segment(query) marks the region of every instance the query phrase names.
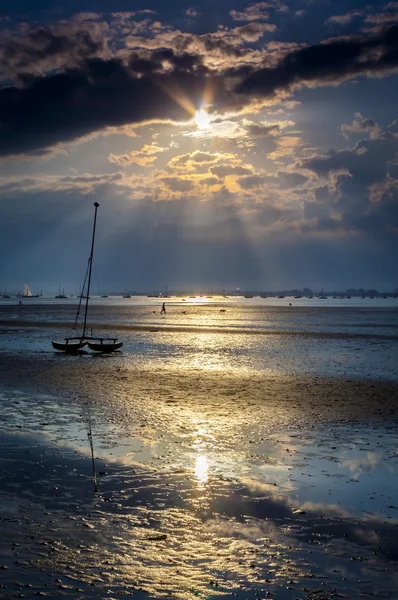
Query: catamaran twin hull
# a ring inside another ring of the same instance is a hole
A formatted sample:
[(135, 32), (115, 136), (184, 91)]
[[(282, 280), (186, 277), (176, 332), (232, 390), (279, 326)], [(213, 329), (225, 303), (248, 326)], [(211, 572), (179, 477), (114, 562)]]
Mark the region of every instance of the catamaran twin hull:
[(75, 338), (66, 338), (64, 342), (51, 341), (54, 349), (68, 353), (74, 353), (80, 351), (87, 345), (92, 351), (105, 353), (109, 353), (118, 350), (123, 346), (123, 342), (118, 341), (112, 338), (108, 339), (104, 338), (87, 339)]
[(54, 349), (68, 353), (74, 353), (79, 351), (84, 348), (87, 344), (87, 340), (81, 340), (73, 341), (66, 339), (65, 342), (52, 341), (52, 345)]

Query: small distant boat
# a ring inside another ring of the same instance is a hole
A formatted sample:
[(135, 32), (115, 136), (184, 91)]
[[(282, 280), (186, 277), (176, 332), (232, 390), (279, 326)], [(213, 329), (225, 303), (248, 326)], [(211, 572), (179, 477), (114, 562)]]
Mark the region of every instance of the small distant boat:
[(127, 287), (123, 296), (123, 298), (131, 298), (131, 296), (128, 292), (127, 289)]
[(277, 296), (280, 300), (281, 299), (285, 298), (285, 295), (279, 295)]
[(252, 295), (245, 295), (244, 298), (250, 299), (255, 297)]
[(108, 295), (102, 295), (101, 298), (108, 298)]
[(67, 296), (65, 294), (64, 289), (62, 289), (62, 294), (61, 291), (61, 287), (59, 284), (59, 288), (58, 293), (55, 297), (57, 299), (67, 299)]
[[(41, 296), (39, 294), (33, 295), (27, 281), (26, 281), (24, 286), (24, 290), (22, 296), (24, 298), (37, 298)], [(16, 296), (19, 297), (21, 297), (21, 295)]]
[(84, 311), (83, 330), (81, 336), (70, 336), (61, 341), (52, 340), (52, 345), (54, 349), (68, 353), (74, 353), (80, 351), (88, 344), (90, 349), (94, 351), (106, 353), (112, 352), (119, 349), (123, 346), (123, 342), (118, 341), (117, 338), (104, 338), (91, 335), (92, 336), (85, 335), (88, 329), (87, 318), (89, 301), (94, 247), (96, 226), (97, 214), (99, 203), (95, 202), (94, 205), (95, 209), (92, 236), (91, 249), (86, 274), (81, 293), (74, 328), (76, 327), (79, 320), (79, 316), (83, 301), (85, 299)]

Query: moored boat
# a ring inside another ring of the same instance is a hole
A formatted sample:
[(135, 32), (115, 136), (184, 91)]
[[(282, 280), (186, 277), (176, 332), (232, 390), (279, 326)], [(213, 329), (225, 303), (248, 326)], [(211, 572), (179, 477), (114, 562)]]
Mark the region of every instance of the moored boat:
[[(97, 214), (99, 203), (95, 202), (94, 205), (95, 209), (91, 247), (86, 275), (80, 296), (78, 308), (75, 320), (74, 329), (76, 329), (79, 321), (83, 323), (83, 330), (80, 336), (75, 335), (64, 338), (64, 341), (53, 340), (52, 345), (54, 349), (68, 353), (78, 352), (88, 345), (91, 350), (102, 352), (110, 352), (118, 349), (122, 347), (123, 343), (114, 338), (102, 338), (91, 335), (86, 335), (88, 328), (87, 322), (88, 308), (90, 296), (90, 289), (93, 257), (95, 237)], [(83, 299), (85, 300), (84, 311), (84, 319), (81, 321), (79, 317)]]

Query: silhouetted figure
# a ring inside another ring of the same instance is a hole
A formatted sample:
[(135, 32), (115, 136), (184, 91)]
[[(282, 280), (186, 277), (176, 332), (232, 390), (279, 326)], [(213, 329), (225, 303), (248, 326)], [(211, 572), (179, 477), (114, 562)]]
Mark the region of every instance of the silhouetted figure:
[(22, 305), (22, 301), (20, 299), (19, 304), (20, 305)]
[(163, 302), (162, 307), (160, 314), (166, 314), (166, 311), (165, 302)]

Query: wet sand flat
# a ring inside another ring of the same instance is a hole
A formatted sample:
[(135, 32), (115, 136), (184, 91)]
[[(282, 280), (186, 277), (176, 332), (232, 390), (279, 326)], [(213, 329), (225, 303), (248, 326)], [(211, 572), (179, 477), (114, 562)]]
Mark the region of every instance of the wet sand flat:
[(125, 342), (123, 351), (109, 356), (56, 354), (51, 348), (51, 338), (66, 335), (69, 306), (2, 307), (0, 365), (0, 597), (97, 598), (254, 599), (273, 598), (282, 600), (396, 598), (398, 557), (397, 531), (398, 523), (398, 384), (396, 308), (272, 307), (225, 304), (223, 314), (218, 305), (178, 305), (170, 306), (164, 319), (149, 306), (95, 305), (92, 311), (93, 324), (105, 330), (112, 325)]
[[(127, 353), (108, 357), (25, 353), (1, 354), (2, 471), (0, 500), (2, 529), (0, 581), (4, 598), (26, 597), (109, 598), (139, 597), (180, 598), (238, 597), (243, 598), (393, 598), (397, 587), (398, 548), (395, 541), (398, 523), (397, 490), (398, 385), (392, 382), (286, 375), (274, 376), (218, 370), (144, 366)], [(90, 435), (93, 443), (96, 489), (93, 482)]]

